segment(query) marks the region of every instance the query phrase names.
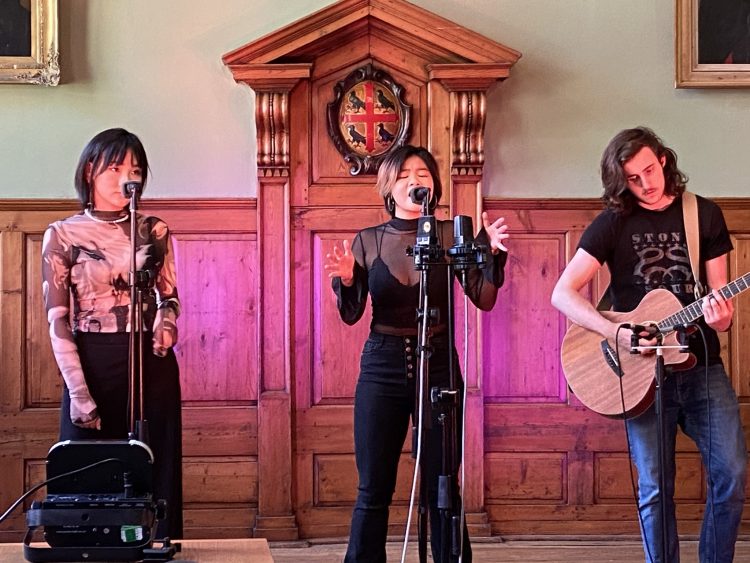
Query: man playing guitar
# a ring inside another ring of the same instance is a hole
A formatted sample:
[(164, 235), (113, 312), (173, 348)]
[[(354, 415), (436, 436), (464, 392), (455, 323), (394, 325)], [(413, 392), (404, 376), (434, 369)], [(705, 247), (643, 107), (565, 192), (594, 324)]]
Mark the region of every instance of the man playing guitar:
[[(631, 311), (652, 289), (667, 289), (685, 306), (694, 301), (695, 280), (690, 267), (681, 201), (687, 179), (677, 167), (676, 154), (649, 129), (642, 127), (621, 131), (610, 141), (600, 161), (605, 207), (583, 234), (577, 250), (554, 288), (551, 303), (573, 322), (614, 342), (620, 325), (600, 314), (580, 292), (606, 262), (611, 276), (609, 295), (615, 311)], [(700, 562), (731, 562), (744, 504), (747, 457), (737, 398), (721, 361), (717, 331), (727, 331), (732, 324), (733, 304), (717, 290), (727, 283), (727, 254), (733, 248), (721, 209), (711, 201), (698, 197), (698, 230), (700, 234), (700, 275), (711, 291), (701, 302), (703, 317), (699, 322), (708, 342), (707, 356), (700, 332), (690, 335), (688, 345), (698, 364), (685, 371), (675, 371), (665, 381), (663, 390), (666, 458), (666, 489), (664, 496), (668, 525), (666, 553), (668, 563), (680, 562), (674, 503), (675, 459), (675, 438), (678, 425), (697, 445), (708, 471), (707, 501), (700, 538)], [(627, 421), (631, 449), (639, 474), (639, 507), (646, 560), (660, 563), (661, 537), (656, 421), (653, 404), (640, 415)], [(620, 350), (630, 349), (630, 330), (619, 330)], [(654, 345), (657, 339), (641, 331), (641, 345)]]

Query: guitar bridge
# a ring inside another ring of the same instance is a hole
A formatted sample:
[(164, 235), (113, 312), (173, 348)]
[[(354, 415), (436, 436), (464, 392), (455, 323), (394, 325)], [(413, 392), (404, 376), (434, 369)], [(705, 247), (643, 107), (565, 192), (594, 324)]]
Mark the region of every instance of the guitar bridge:
[(600, 344), (603, 355), (605, 360), (607, 364), (617, 376), (625, 375), (620, 372), (616, 354), (613, 349), (609, 344), (608, 340), (604, 339)]

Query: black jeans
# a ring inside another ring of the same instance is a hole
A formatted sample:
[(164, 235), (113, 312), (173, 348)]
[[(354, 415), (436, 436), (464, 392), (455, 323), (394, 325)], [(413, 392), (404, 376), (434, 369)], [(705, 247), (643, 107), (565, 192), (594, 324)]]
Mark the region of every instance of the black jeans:
[[(353, 512), (349, 543), (345, 559), (346, 563), (382, 563), (386, 561), (385, 543), (387, 537), (389, 510), (396, 483), (398, 463), (408, 429), (410, 416), (414, 416), (415, 396), (418, 380), (418, 355), (416, 351), (417, 337), (405, 337), (371, 333), (362, 352), (360, 374), (355, 393), (354, 422), (355, 453), (359, 479), (358, 495)], [(431, 429), (426, 430), (422, 449), (424, 462), (422, 478), (426, 478), (428, 486), (431, 545), (433, 560), (437, 563), (447, 563), (451, 560), (443, 558), (439, 552), (442, 542), (441, 517), (437, 507), (438, 478), (442, 467), (442, 428), (437, 421), (437, 414), (433, 412)], [(447, 337), (440, 335), (432, 339), (434, 351), (430, 359), (430, 386), (447, 387), (449, 381)], [(464, 542), (463, 562), (471, 563), (472, 559), (467, 529), (464, 524)], [(461, 502), (456, 479), (453, 484), (453, 506), (459, 511)], [(454, 476), (460, 462), (460, 439), (454, 469)], [(457, 424), (460, 428), (461, 408), (457, 412)], [(425, 418), (431, 415), (426, 410)]]

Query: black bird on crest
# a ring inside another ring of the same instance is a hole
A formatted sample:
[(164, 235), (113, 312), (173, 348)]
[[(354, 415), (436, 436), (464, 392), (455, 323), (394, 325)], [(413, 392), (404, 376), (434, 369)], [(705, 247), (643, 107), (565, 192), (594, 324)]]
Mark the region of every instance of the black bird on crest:
[(378, 125), (378, 135), (382, 143), (385, 144), (390, 142), (394, 140), (394, 135), (387, 130), (381, 121)]
[(395, 110), (395, 106), (385, 95), (381, 89), (377, 89), (377, 101), (379, 106), (384, 110)]
[(362, 145), (366, 144), (366, 139), (363, 135), (358, 132), (353, 124), (348, 124), (348, 130), (349, 134), (352, 145)]
[(353, 89), (349, 94), (348, 99), (355, 112), (359, 112), (360, 109), (364, 110), (366, 106), (365, 102), (359, 98)]

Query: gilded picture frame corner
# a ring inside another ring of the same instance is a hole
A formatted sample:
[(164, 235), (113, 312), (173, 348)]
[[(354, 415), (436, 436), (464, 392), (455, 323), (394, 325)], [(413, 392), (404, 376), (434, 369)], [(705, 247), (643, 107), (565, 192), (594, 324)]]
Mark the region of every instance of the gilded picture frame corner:
[[(724, 27), (712, 25), (724, 18), (733, 21), (740, 21), (736, 13), (730, 12), (728, 7), (726, 13), (707, 14), (700, 12), (701, 4), (700, 0), (675, 0), (675, 88), (750, 88), (750, 59), (746, 60), (750, 49), (750, 19), (744, 18), (748, 26), (737, 28), (743, 47), (743, 56), (740, 62), (726, 62), (724, 52), (730, 53), (727, 58), (731, 59), (732, 55), (731, 47), (725, 49), (717, 60), (705, 61), (706, 53), (700, 53), (699, 32), (707, 37), (714, 35), (724, 40), (729, 40)], [(750, 11), (750, 3), (745, 0), (737, 0), (735, 10)], [(705, 10), (713, 9), (717, 4), (706, 3), (701, 7)]]
[(60, 81), (60, 61), (58, 30), (58, 0), (30, 0), (28, 4), (30, 13), (30, 42), (29, 55), (0, 55), (0, 84), (30, 84), (46, 86), (57, 86)]

